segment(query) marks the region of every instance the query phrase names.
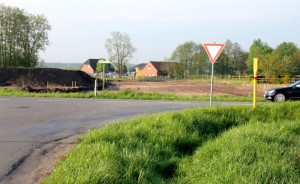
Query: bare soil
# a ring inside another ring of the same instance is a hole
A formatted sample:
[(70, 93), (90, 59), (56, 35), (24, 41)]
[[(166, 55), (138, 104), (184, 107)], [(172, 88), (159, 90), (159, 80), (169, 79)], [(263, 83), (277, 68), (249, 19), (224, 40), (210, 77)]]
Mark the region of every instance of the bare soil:
[(21, 88), (28, 91), (74, 91), (78, 91), (88, 89), (92, 89), (94, 86), (94, 78), (85, 73), (81, 71), (66, 70), (51, 68), (0, 68), (0, 87), (12, 87)]
[[(0, 68), (0, 87), (14, 87), (23, 89), (29, 91), (64, 91), (68, 92), (73, 91), (91, 90), (94, 86), (94, 78), (81, 71), (64, 70), (52, 68)], [(108, 88), (110, 90), (114, 90), (121, 91), (127, 89), (139, 92), (154, 92), (166, 94), (187, 95), (194, 95), (201, 96), (210, 94), (210, 82), (192, 81), (191, 82), (185, 81), (173, 81), (151, 82), (129, 81), (122, 81), (120, 82), (112, 82)], [(253, 90), (251, 85), (248, 83), (239, 84), (225, 83), (227, 82), (219, 83), (214, 82), (214, 95), (243, 96), (247, 96), (251, 95)], [(258, 87), (258, 95), (262, 95), (264, 91), (264, 87)], [(102, 84), (100, 80), (98, 84)], [(99, 85), (100, 89), (103, 85)]]
[[(128, 89), (138, 92), (147, 93), (153, 92), (165, 94), (173, 94), (185, 96), (206, 96), (210, 94), (211, 86), (211, 82), (191, 81), (192, 82), (184, 81), (173, 81), (151, 82), (127, 81), (122, 81), (120, 82), (113, 82), (109, 88), (111, 90), (116, 90), (120, 91)], [(246, 83), (241, 84), (227, 83), (216, 83), (216, 81), (213, 85), (213, 95), (232, 96), (252, 96), (253, 92), (253, 85)], [(257, 94), (261, 96), (263, 95), (265, 88), (262, 84), (258, 88)]]

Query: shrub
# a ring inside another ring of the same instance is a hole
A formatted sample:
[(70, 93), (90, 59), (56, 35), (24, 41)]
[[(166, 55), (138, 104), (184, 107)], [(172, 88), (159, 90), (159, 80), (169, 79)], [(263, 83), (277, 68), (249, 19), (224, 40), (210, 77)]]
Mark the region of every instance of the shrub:
[(290, 84), (291, 79), (290, 76), (286, 75), (282, 78), (283, 85), (284, 84)]

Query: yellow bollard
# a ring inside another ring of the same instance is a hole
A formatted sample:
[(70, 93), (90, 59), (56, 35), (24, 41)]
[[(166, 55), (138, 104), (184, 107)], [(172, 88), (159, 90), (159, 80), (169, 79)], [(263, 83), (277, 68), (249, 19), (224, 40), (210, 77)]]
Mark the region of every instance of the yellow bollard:
[(254, 87), (253, 85), (253, 108), (256, 108), (256, 104), (257, 88), (257, 79), (258, 63), (258, 58), (254, 58), (253, 61), (254, 79), (253, 82)]

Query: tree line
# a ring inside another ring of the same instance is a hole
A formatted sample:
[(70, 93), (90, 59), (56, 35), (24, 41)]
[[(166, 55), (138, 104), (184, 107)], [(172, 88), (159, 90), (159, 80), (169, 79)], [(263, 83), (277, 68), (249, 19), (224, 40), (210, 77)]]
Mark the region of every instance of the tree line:
[[(232, 76), (251, 75), (253, 72), (253, 58), (259, 58), (259, 74), (265, 76), (265, 78), (269, 79), (273, 77), (277, 78), (281, 76), (300, 75), (300, 50), (295, 43), (289, 42), (283, 42), (274, 49), (264, 42), (259, 39), (253, 41), (249, 51), (250, 52), (244, 51), (239, 43), (228, 40), (225, 43), (226, 45), (223, 51), (220, 55), (217, 62), (215, 62), (214, 71), (216, 75), (227, 76)], [(167, 71), (169, 77), (176, 77), (185, 78), (193, 76), (197, 76), (206, 75), (211, 73), (211, 63), (204, 48), (203, 44), (198, 44), (193, 41), (188, 41), (179, 45), (178, 45), (172, 53), (170, 57), (166, 58), (162, 70)], [(105, 46), (110, 56), (109, 60), (116, 66), (118, 71), (122, 71), (122, 67), (127, 63), (129, 58), (133, 56), (136, 51), (131, 42), (129, 35), (125, 33), (115, 32), (111, 32), (111, 38), (107, 39)], [(123, 72), (119, 72), (120, 77)]]
[[(48, 32), (51, 28), (46, 17), (42, 15), (34, 15), (18, 8), (6, 6), (0, 3), (0, 67), (35, 67), (39, 63), (39, 59), (38, 55), (39, 51), (44, 51), (46, 46), (50, 44), (48, 37)], [(289, 75), (300, 75), (300, 50), (294, 42), (284, 42), (280, 44), (275, 48), (270, 47), (266, 42), (256, 39), (251, 46), (249, 52), (243, 50), (239, 43), (227, 39), (225, 48), (214, 65), (216, 75), (220, 75), (224, 76), (252, 74), (253, 66), (253, 58), (259, 58), (259, 74), (268, 78)], [(185, 78), (194, 75), (203, 75), (210, 74), (211, 70), (211, 64), (203, 46), (193, 41), (188, 41), (178, 45), (169, 57), (165, 59), (164, 69), (168, 72), (169, 76), (183, 77)], [(105, 46), (109, 55), (109, 59), (116, 67), (117, 73), (121, 76), (125, 69), (125, 65), (132, 56), (136, 52), (136, 48), (132, 45), (131, 40), (128, 34), (117, 32), (111, 32), (111, 38), (106, 40)]]
[(0, 3), (0, 67), (35, 67), (39, 61), (38, 52), (44, 50), (46, 45), (49, 45), (48, 36), (48, 32), (51, 28), (48, 22), (47, 18), (42, 15), (37, 15), (31, 14), (22, 10), (18, 8), (6, 6)]
[[(289, 42), (283, 42), (274, 49), (267, 44), (259, 39), (256, 39), (251, 46), (249, 52), (243, 50), (239, 43), (233, 42), (227, 39), (225, 48), (214, 65), (216, 75), (227, 76), (253, 74), (253, 58), (259, 58), (259, 73), (267, 78), (289, 75), (300, 75), (300, 50), (295, 43)], [(192, 41), (188, 41), (176, 47), (176, 48), (172, 53), (170, 57), (165, 59), (166, 63), (163, 70), (167, 70), (170, 76), (182, 77), (186, 78), (192, 75), (203, 75), (211, 73), (211, 63), (202, 44), (198, 44)]]
[(263, 42), (259, 39), (253, 41), (253, 43), (250, 48), (248, 59), (247, 58), (248, 73), (250, 73), (253, 66), (253, 58), (256, 57), (259, 59), (259, 71), (260, 75), (264, 75), (266, 79), (276, 78), (282, 76), (300, 75), (300, 50), (295, 43), (291, 42), (283, 42), (274, 49), (265, 42)]

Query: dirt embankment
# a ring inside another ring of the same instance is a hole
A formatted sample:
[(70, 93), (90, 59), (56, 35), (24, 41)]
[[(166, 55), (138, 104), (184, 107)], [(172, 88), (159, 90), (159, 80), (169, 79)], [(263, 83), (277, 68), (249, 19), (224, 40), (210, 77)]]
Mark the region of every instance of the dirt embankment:
[(94, 86), (94, 78), (85, 73), (81, 71), (64, 70), (60, 69), (50, 68), (0, 68), (0, 86), (8, 86), (22, 88), (27, 90), (38, 91), (52, 91), (77, 90), (92, 89)]

